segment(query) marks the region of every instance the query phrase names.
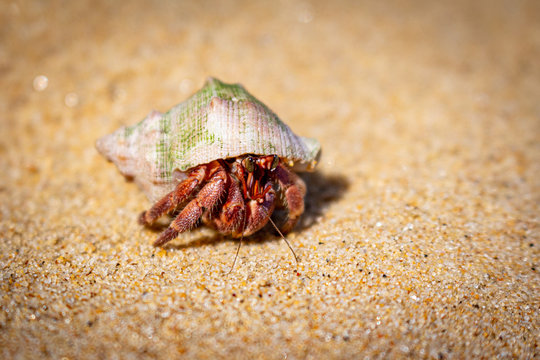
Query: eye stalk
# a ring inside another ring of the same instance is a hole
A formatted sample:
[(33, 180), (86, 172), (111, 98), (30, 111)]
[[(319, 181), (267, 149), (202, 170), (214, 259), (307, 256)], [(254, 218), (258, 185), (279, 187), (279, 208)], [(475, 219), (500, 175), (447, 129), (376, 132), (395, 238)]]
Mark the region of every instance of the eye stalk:
[(279, 157), (276, 155), (274, 155), (273, 158), (270, 169), (271, 171), (276, 169), (279, 163)]
[(255, 164), (253, 159), (250, 155), (242, 160), (242, 164), (247, 171), (251, 173), (252, 172), (255, 170)]

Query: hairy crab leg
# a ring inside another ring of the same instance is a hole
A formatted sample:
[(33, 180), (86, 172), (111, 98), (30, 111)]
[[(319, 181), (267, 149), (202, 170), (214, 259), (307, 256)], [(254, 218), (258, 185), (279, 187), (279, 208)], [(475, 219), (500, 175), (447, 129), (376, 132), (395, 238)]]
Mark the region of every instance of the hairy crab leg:
[(302, 179), (288, 169), (282, 164), (280, 163), (275, 170), (274, 173), (280, 186), (283, 190), (285, 195), (285, 202), (288, 209), (288, 217), (285, 223), (281, 227), (281, 231), (284, 233), (290, 232), (297, 222), (299, 217), (304, 211), (304, 197), (306, 193), (306, 186)]
[(245, 217), (246, 210), (245, 209), (245, 202), (239, 185), (236, 180), (231, 178), (227, 198), (225, 202), (219, 211), (219, 215), (212, 219), (213, 225), (220, 233), (227, 234), (235, 234), (242, 229)]
[(252, 234), (260, 229), (267, 224), (274, 210), (275, 206), (275, 192), (271, 187), (270, 190), (266, 193), (262, 202), (260, 200), (250, 200), (247, 204), (247, 215), (246, 224), (241, 235), (248, 236)]
[(142, 212), (138, 220), (141, 225), (151, 225), (163, 215), (172, 211), (180, 204), (190, 197), (200, 183), (202, 184), (207, 175), (208, 169), (208, 165), (201, 165), (191, 171), (188, 177), (177, 185), (175, 189), (168, 194), (153, 205), (149, 210)]
[(228, 183), (228, 176), (225, 170), (219, 162), (215, 162), (216, 166), (215, 171), (193, 200), (188, 203), (166, 230), (162, 232), (158, 238), (154, 243), (154, 246), (160, 246), (168, 242), (177, 237), (179, 233), (186, 231), (193, 227), (202, 215), (204, 210), (213, 208), (219, 201), (226, 190)]

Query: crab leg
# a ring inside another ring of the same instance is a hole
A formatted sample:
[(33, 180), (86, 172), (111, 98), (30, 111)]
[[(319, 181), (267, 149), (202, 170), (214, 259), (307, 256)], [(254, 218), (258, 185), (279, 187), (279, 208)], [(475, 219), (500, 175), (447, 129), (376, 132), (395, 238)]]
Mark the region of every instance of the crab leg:
[(201, 165), (190, 172), (188, 177), (177, 185), (175, 189), (153, 205), (149, 210), (142, 212), (138, 220), (141, 225), (151, 225), (163, 215), (172, 211), (180, 204), (190, 197), (197, 187), (197, 186), (203, 182), (207, 175), (208, 169), (208, 165)]
[(273, 212), (275, 207), (275, 192), (271, 187), (264, 196), (265, 197), (257, 200), (249, 200), (247, 204), (247, 217), (245, 226), (242, 233), (233, 235), (237, 237), (244, 236), (249, 236), (265, 226)]
[(245, 202), (239, 184), (235, 179), (231, 179), (226, 201), (219, 211), (219, 215), (212, 219), (211, 223), (220, 233), (227, 234), (236, 234), (243, 226), (245, 219)]
[(224, 168), (216, 161), (217, 167), (214, 172), (210, 177), (207, 183), (202, 188), (193, 200), (188, 203), (166, 230), (162, 232), (158, 238), (154, 243), (154, 246), (160, 246), (177, 237), (179, 233), (186, 231), (193, 227), (202, 215), (204, 210), (211, 209), (217, 204), (227, 188), (228, 176)]
[(290, 232), (295, 225), (299, 217), (304, 211), (304, 197), (306, 193), (306, 187), (303, 180), (280, 163), (274, 171), (275, 175), (280, 186), (283, 190), (285, 195), (285, 205), (287, 206), (289, 215), (285, 223), (281, 227), (281, 231), (284, 233)]

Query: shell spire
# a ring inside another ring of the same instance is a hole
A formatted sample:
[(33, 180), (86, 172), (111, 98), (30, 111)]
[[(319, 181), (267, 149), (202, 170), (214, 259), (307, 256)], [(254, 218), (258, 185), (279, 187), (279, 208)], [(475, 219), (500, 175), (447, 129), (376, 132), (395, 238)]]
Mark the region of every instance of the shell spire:
[(253, 96), (241, 84), (228, 84), (214, 78), (209, 78), (201, 89), (185, 101), (177, 105), (164, 114), (154, 111), (136, 125), (121, 128), (114, 132), (99, 139), (96, 143), (97, 150), (115, 164), (123, 175), (134, 179), (152, 201), (161, 196), (172, 189), (184, 172), (193, 167), (219, 159), (232, 158), (246, 154), (263, 155), (275, 154), (297, 171), (313, 170), (320, 155), (320, 145), (317, 140), (298, 136), (264, 104)]

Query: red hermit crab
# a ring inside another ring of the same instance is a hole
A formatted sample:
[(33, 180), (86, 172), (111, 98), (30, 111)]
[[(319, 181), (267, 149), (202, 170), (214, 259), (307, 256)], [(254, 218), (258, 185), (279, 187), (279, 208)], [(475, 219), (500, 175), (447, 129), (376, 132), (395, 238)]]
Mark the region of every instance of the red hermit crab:
[(164, 114), (154, 111), (138, 124), (122, 128), (99, 139), (96, 144), (98, 151), (115, 164), (123, 175), (134, 180), (154, 204), (151, 208), (140, 215), (139, 222), (144, 225), (151, 225), (163, 215), (173, 213), (176, 217), (153, 244), (159, 247), (198, 224), (199, 219), (223, 234), (238, 238), (251, 235), (267, 224), (277, 206), (288, 209), (288, 217), (279, 228), (284, 233), (291, 231), (304, 209), (305, 184), (294, 171), (313, 171), (320, 155), (320, 145), (317, 140), (297, 136), (265, 105), (250, 94), (240, 84), (227, 84), (210, 77), (202, 89)]

